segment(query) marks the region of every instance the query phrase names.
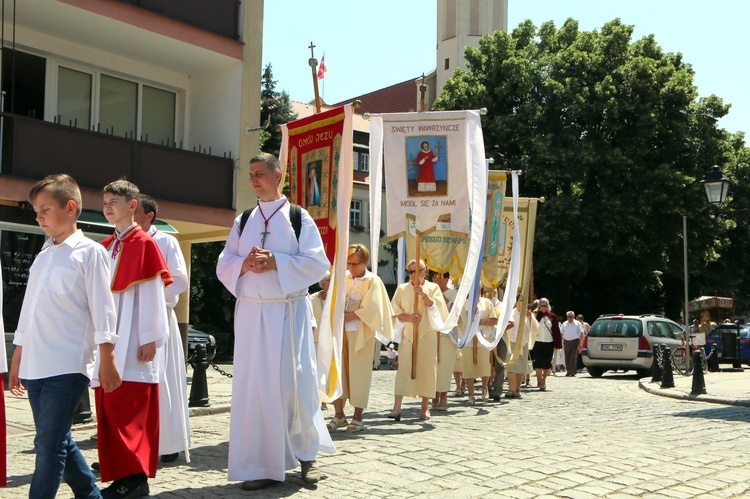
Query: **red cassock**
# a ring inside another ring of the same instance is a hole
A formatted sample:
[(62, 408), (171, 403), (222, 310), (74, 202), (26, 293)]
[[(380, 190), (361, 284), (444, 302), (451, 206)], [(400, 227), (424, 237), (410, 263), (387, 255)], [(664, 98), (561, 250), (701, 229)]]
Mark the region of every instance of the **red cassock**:
[(419, 183), (435, 183), (434, 166), (434, 153), (431, 151), (420, 151), (417, 156), (417, 165), (419, 169), (418, 180)]
[[(149, 477), (155, 477), (158, 462), (159, 426), (159, 384), (123, 381), (120, 387), (110, 393), (104, 393), (100, 386), (94, 389), (95, 393), (98, 426), (97, 433), (101, 480), (106, 482), (143, 472)], [(156, 243), (137, 225), (121, 238), (118, 263), (113, 275), (111, 288), (114, 293), (124, 292), (140, 282), (161, 278), (165, 285), (172, 284), (172, 278)], [(108, 249), (116, 241), (113, 235), (101, 242)]]

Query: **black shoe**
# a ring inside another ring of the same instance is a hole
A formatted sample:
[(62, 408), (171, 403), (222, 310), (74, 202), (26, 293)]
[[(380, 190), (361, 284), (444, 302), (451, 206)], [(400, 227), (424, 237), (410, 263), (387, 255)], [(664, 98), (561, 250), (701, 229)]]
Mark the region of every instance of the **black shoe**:
[(500, 396), (496, 396), (492, 397), (493, 399), (493, 401), (498, 402), (501, 400)]
[(102, 499), (129, 499), (148, 496), (150, 491), (147, 479), (144, 473), (140, 473), (116, 480), (108, 487), (101, 490)]
[(100, 470), (100, 466), (99, 462), (94, 462), (91, 464), (91, 468), (93, 471), (98, 473)]
[(161, 456), (161, 462), (164, 463), (169, 463), (174, 462), (178, 459), (179, 453), (178, 451), (177, 453), (167, 454)]
[(242, 490), (251, 491), (259, 490), (267, 487), (273, 485), (280, 483), (280, 482), (270, 479), (260, 479), (256, 480), (252, 480), (243, 482), (241, 486)]

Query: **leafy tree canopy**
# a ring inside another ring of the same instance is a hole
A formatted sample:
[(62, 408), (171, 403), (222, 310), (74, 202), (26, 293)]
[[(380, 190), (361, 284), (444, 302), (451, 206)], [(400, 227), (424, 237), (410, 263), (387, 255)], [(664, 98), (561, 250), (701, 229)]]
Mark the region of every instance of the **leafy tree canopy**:
[(691, 298), (713, 281), (719, 294), (736, 292), (747, 287), (743, 274), (724, 284), (728, 265), (717, 265), (736, 248), (747, 248), (748, 230), (740, 231), (731, 217), (718, 215), (715, 207), (709, 206), (699, 180), (716, 163), (737, 180), (748, 177), (748, 154), (742, 135), (732, 136), (716, 124), (730, 109), (718, 96), (699, 98), (691, 67), (679, 53), (664, 52), (651, 35), (632, 41), (633, 28), (616, 19), (593, 31), (580, 31), (576, 20), (569, 19), (558, 29), (551, 21), (538, 28), (528, 20), (509, 33), (497, 31), (482, 38), (478, 47), (466, 49), (467, 71), (456, 70), (433, 107), (437, 109), (489, 109), (482, 122), (487, 156), (496, 158), (495, 168), (522, 169), (521, 195), (546, 198), (539, 211), (534, 256), (536, 294), (550, 296), (559, 307), (579, 310), (592, 318), (601, 313), (632, 313), (665, 312), (677, 319), (682, 301), (682, 216), (688, 216)]

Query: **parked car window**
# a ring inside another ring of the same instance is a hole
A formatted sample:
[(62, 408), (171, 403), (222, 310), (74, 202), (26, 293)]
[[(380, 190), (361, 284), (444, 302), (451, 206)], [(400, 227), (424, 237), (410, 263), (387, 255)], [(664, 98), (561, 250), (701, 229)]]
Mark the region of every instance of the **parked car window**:
[(659, 321), (650, 321), (647, 325), (650, 337), (667, 338), (672, 338), (671, 333), (668, 328), (666, 323)]
[(670, 330), (671, 336), (671, 338), (676, 339), (680, 339), (683, 335), (684, 334), (683, 330), (679, 325), (672, 323), (667, 323), (668, 326)]
[(591, 337), (638, 337), (641, 333), (641, 325), (639, 321), (630, 319), (597, 319), (588, 334)]

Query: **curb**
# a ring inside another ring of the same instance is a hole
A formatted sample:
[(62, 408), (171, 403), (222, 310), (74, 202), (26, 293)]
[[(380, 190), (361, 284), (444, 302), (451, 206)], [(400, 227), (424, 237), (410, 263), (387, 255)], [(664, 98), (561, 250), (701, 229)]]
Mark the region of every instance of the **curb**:
[(750, 407), (750, 400), (736, 400), (703, 395), (692, 395), (680, 392), (670, 391), (671, 389), (652, 388), (647, 386), (639, 379), (638, 384), (640, 388), (648, 393), (660, 396), (681, 400), (703, 402), (724, 405)]
[(189, 408), (189, 416), (192, 417), (211, 415), (229, 412), (231, 408), (231, 404), (227, 403), (222, 403), (211, 406), (201, 407), (195, 407)]

